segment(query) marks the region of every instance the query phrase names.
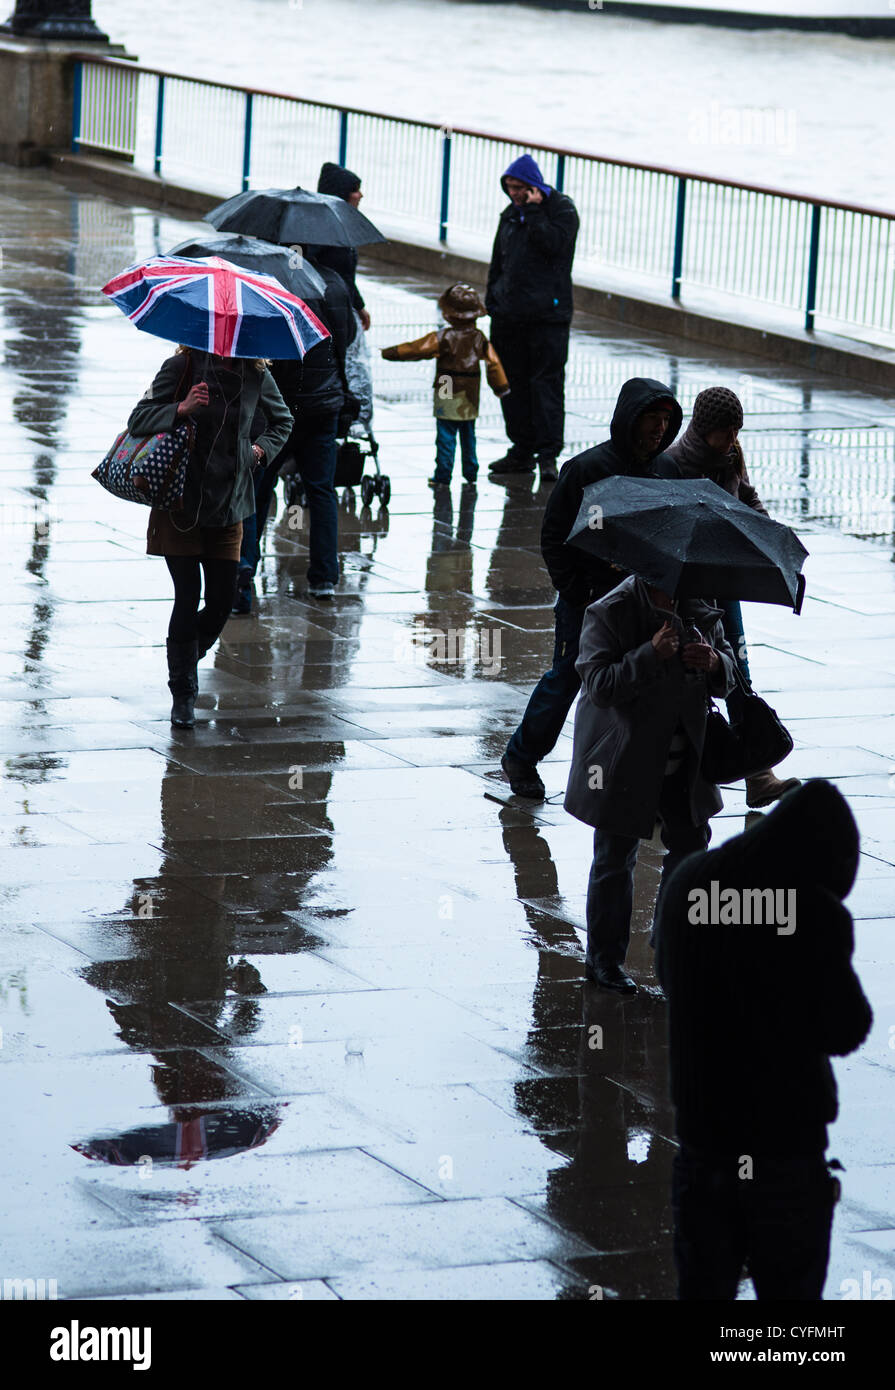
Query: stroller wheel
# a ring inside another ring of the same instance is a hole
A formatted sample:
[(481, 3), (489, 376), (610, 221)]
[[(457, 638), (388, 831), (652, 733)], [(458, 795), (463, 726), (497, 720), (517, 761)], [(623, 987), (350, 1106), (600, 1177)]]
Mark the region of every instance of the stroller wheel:
[(391, 494), (390, 478), (386, 475), (381, 475), (376, 481), (376, 490), (379, 496), (381, 506), (387, 507)]
[(369, 507), (372, 503), (375, 492), (375, 484), (373, 478), (365, 476), (361, 480), (360, 486), (362, 503), (365, 507)]

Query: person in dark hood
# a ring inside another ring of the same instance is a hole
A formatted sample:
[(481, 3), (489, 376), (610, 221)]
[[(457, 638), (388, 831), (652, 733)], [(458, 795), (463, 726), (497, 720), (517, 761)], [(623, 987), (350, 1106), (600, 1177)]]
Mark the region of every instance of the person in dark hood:
[(562, 449), (564, 428), (564, 377), (572, 312), (572, 265), (580, 218), (571, 199), (546, 184), (535, 160), (527, 154), (512, 162), (500, 180), (511, 204), (501, 214), (490, 263), (485, 300), (491, 319), (492, 339), (510, 382), (510, 393), (501, 401), (510, 450), (490, 467), (494, 479), (533, 472), (537, 461), (542, 482), (556, 481), (556, 460)]
[[(352, 307), (358, 313), (364, 330), (369, 330), (371, 319), (356, 283), (358, 253), (355, 247), (336, 247), (311, 245), (305, 248), (305, 254), (312, 259), (317, 266), (326, 266), (339, 274), (348, 286)], [(341, 198), (357, 208), (363, 196), (360, 176), (334, 162), (323, 162), (318, 179), (317, 192)]]
[(680, 477), (677, 467), (666, 459), (665, 451), (679, 432), (683, 413), (670, 388), (653, 379), (631, 378), (622, 386), (611, 422), (609, 440), (567, 461), (546, 507), (541, 536), (541, 553), (558, 594), (555, 607), (555, 643), (552, 667), (535, 687), (521, 722), (509, 741), (501, 762), (514, 794), (534, 800), (543, 800), (546, 792), (536, 766), (554, 747), (582, 683), (576, 669), (582, 623), (587, 606), (616, 587), (623, 575), (617, 568), (565, 542), (578, 515), (586, 485), (611, 475)]
[[(767, 511), (749, 479), (741, 446), (738, 437), (744, 418), (742, 404), (734, 392), (724, 387), (713, 387), (700, 392), (695, 399), (691, 420), (686, 430), (669, 449), (668, 454), (686, 478), (708, 478), (743, 503), (767, 516)], [(751, 808), (765, 807), (801, 784), (797, 778), (779, 779), (769, 768), (746, 778), (747, 805)], [(735, 651), (740, 670), (746, 681), (751, 680), (747, 656), (741, 606), (737, 599), (720, 599), (719, 606), (723, 609), (725, 634)]]
[(680, 1149), (673, 1168), (674, 1249), (681, 1299), (734, 1300), (745, 1263), (759, 1299), (820, 1300), (826, 1275), (831, 1225), (839, 1185), (826, 1166), (827, 1128), (839, 1112), (836, 1085), (829, 1057), (854, 1052), (869, 1034), (873, 1014), (851, 962), (854, 946), (853, 920), (844, 903), (855, 880), (861, 842), (848, 802), (830, 782), (813, 779), (794, 791), (757, 824), (710, 853), (697, 853), (683, 861), (669, 883), (656, 919), (656, 968), (668, 1000), (670, 1082)]
[(697, 599), (678, 600), (632, 575), (585, 611), (577, 668), (583, 687), (576, 712), (572, 761), (564, 807), (577, 818), (594, 827), (594, 853), (588, 884), (586, 978), (599, 987), (629, 996), (638, 988), (623, 970), (630, 935), (635, 869), (640, 839), (651, 839), (657, 819), (666, 850), (658, 892), (658, 903), (677, 864), (695, 850), (704, 849), (710, 840), (709, 820), (723, 805), (718, 787), (705, 778), (701, 765), (709, 696), (725, 697), (734, 683), (734, 654), (724, 638), (720, 610)]

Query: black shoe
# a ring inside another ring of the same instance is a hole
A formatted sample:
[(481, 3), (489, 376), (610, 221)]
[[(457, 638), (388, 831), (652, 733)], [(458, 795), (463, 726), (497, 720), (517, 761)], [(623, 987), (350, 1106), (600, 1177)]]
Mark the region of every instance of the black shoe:
[(619, 965), (592, 965), (585, 962), (585, 975), (587, 980), (600, 988), (628, 996), (637, 994), (637, 986), (633, 980), (624, 973)]
[(431, 489), (435, 490), (439, 488), (450, 486), (451, 478), (446, 479), (440, 478), (436, 475), (434, 475), (426, 481)]
[(558, 474), (555, 456), (546, 455), (539, 455), (537, 459), (541, 483), (554, 482), (558, 480)]
[(464, 467), (462, 470), (462, 474), (465, 484), (475, 485), (478, 477), (478, 466), (471, 468)]
[(531, 800), (544, 801), (546, 794), (546, 789), (535, 767), (527, 764), (505, 752), (501, 760), (501, 765), (514, 794)]
[(238, 585), (231, 610), (235, 615), (247, 615), (251, 613), (253, 595), (251, 574), (246, 583)]
[(535, 459), (533, 455), (528, 453), (511, 449), (507, 454), (489, 465), (489, 475), (504, 475), (532, 473), (535, 467)]
[(198, 693), (198, 677), (197, 672), (198, 650), (197, 642), (176, 642), (168, 639), (166, 645), (169, 676), (168, 684), (173, 700), (170, 719), (173, 726), (181, 728), (193, 728), (195, 724), (194, 704)]

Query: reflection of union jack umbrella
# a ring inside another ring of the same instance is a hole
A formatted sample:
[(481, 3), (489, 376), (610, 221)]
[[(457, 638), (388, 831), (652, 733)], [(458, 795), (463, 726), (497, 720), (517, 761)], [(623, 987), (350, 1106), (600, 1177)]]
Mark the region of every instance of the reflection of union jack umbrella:
[(272, 1106), (254, 1110), (220, 1111), (172, 1111), (177, 1118), (169, 1123), (134, 1129), (117, 1136), (92, 1139), (70, 1146), (85, 1157), (119, 1166), (137, 1165), (149, 1158), (159, 1165), (189, 1169), (199, 1161), (228, 1157), (263, 1145), (281, 1122), (280, 1112)]
[(305, 302), (288, 291), (273, 276), (247, 271), (217, 256), (193, 259), (161, 255), (126, 269), (102, 288), (139, 329), (165, 339), (224, 357), (287, 359), (300, 359), (311, 348), (331, 335)]

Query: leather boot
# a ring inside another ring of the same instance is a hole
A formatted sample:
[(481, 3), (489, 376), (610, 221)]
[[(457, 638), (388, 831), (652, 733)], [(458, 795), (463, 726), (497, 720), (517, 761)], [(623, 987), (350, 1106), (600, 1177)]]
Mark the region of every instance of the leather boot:
[(173, 697), (171, 716), (171, 724), (180, 728), (191, 728), (195, 726), (194, 702), (198, 694), (198, 677), (197, 670), (198, 652), (197, 641), (179, 642), (168, 639), (166, 644), (169, 676), (168, 685)]
[(780, 781), (770, 769), (745, 779), (747, 805), (751, 810), (766, 806), (779, 799), (785, 794), (801, 785), (801, 781), (795, 777)]

